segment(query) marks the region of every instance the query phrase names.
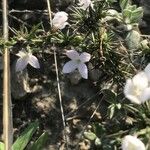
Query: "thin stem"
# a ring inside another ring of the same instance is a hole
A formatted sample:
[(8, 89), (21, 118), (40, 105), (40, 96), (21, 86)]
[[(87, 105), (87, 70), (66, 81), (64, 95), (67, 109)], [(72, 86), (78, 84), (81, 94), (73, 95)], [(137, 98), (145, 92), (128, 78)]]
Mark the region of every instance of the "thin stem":
[[(12, 107), (11, 100), (10, 79), (10, 65), (9, 67), (10, 61), (9, 52), (8, 48), (4, 48), (4, 70), (3, 87), (3, 132), (4, 136), (5, 150), (11, 150), (13, 138), (13, 134), (12, 115)], [(4, 41), (7, 42), (8, 40), (8, 11), (7, 6), (8, 8), (7, 1), (8, 0), (3, 0), (2, 4), (3, 14), (3, 33)]]
[[(58, 71), (58, 67), (56, 53), (55, 48), (53, 49), (54, 51), (54, 55), (55, 67), (56, 73), (57, 83), (58, 93), (60, 104), (60, 106), (62, 118), (64, 130), (64, 136), (66, 145), (66, 149), (68, 150), (68, 145), (67, 134), (66, 127), (65, 118), (64, 111), (62, 103), (62, 99), (60, 87), (59, 76)], [(48, 11), (49, 13), (50, 26), (52, 27), (52, 18), (51, 13), (52, 15), (51, 9), (50, 0), (47, 0)]]
[(68, 144), (67, 135), (66, 128), (65, 117), (62, 103), (62, 99), (60, 87), (59, 77), (58, 70), (57, 60), (56, 56), (55, 47), (54, 49), (54, 58), (55, 64), (56, 74), (57, 82), (58, 92), (60, 104), (61, 111), (63, 124), (64, 129), (64, 133), (66, 145), (67, 150), (68, 148)]
[(50, 6), (50, 0), (47, 0), (48, 11), (49, 15), (50, 26), (52, 27), (52, 16), (51, 13), (52, 15), (51, 10), (51, 6), (50, 8), (51, 4)]

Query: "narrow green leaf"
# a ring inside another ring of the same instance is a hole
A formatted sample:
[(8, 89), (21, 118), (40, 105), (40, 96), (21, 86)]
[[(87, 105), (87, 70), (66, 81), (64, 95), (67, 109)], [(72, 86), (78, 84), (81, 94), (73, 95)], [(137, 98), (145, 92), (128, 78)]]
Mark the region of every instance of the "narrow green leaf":
[(109, 118), (112, 119), (114, 115), (115, 111), (115, 105), (113, 104), (109, 106)]
[(25, 130), (25, 132), (24, 130), (14, 143), (13, 146), (13, 150), (24, 150), (24, 149), (27, 145), (29, 141), (30, 141), (38, 126), (38, 122), (33, 122), (35, 123), (31, 123)]
[(0, 150), (4, 150), (4, 143), (2, 142), (0, 142)]
[(45, 132), (37, 139), (37, 141), (33, 143), (29, 149), (30, 150), (42, 150), (42, 149), (44, 146), (48, 138), (48, 134), (49, 133)]

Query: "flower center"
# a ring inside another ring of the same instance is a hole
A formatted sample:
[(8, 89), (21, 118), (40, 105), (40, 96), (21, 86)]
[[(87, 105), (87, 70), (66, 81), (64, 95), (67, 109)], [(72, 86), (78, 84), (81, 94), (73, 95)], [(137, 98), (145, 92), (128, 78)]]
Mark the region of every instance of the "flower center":
[(137, 150), (137, 148), (133, 143), (129, 143), (128, 148), (128, 150)]
[(142, 92), (142, 90), (138, 87), (136, 85), (133, 91), (133, 94), (137, 96), (140, 96)]

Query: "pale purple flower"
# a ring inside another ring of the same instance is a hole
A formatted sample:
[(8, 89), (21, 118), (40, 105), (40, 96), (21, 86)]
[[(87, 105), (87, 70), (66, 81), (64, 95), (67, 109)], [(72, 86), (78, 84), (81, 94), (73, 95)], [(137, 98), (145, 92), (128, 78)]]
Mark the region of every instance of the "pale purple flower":
[(71, 60), (64, 65), (63, 69), (63, 73), (70, 73), (74, 71), (76, 69), (78, 69), (79, 72), (83, 78), (87, 79), (88, 77), (88, 70), (86, 65), (85, 62), (88, 62), (90, 60), (91, 56), (89, 53), (84, 52), (79, 55), (79, 53), (77, 51), (73, 50), (68, 50), (66, 54)]
[(78, 6), (79, 5), (81, 9), (86, 10), (90, 5), (93, 9), (93, 2), (90, 0), (79, 0)]
[(148, 78), (147, 74), (143, 71), (141, 72), (140, 72), (137, 74), (131, 79), (127, 79), (126, 84), (124, 88), (124, 93), (126, 97), (127, 98), (132, 102), (138, 104), (144, 103), (146, 101), (150, 99), (150, 90)]
[(126, 136), (125, 136), (122, 142), (122, 150), (146, 150), (146, 148), (144, 144), (141, 140), (134, 136), (128, 135)]
[(65, 28), (66, 25), (68, 25), (68, 21), (67, 23), (68, 18), (68, 14), (66, 13), (67, 12), (61, 11), (59, 12), (58, 12), (55, 14), (53, 19), (52, 20), (52, 25), (55, 26), (53, 27), (57, 29), (61, 29)]
[(19, 51), (19, 53), (15, 54), (21, 58), (18, 58), (17, 62), (16, 63), (16, 70), (17, 72), (20, 71), (24, 70), (26, 68), (27, 64), (29, 64), (33, 67), (36, 68), (40, 68), (39, 62), (37, 58), (36, 57), (32, 55), (32, 53), (24, 51)]

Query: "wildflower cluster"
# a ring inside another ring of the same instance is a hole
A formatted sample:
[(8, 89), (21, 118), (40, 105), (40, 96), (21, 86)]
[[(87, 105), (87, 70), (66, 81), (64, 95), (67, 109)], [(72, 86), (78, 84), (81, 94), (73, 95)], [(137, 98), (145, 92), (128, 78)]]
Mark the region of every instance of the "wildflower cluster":
[[(41, 34), (41, 31), (38, 32), (39, 39), (35, 36), (35, 30), (25, 36), (21, 33), (16, 39), (26, 47), (21, 49), (16, 55), (17, 59), (15, 68), (16, 72), (24, 71), (28, 64), (34, 68), (39, 69), (42, 65), (38, 58), (34, 50), (39, 48), (38, 44), (45, 49), (45, 44), (48, 48), (53, 46), (59, 49), (63, 49), (61, 53), (68, 57), (70, 60), (67, 62), (63, 62), (62, 71), (63, 74), (69, 74), (77, 70), (83, 79), (88, 79), (90, 75), (91, 80), (98, 89), (104, 95), (104, 99), (110, 104), (107, 109), (106, 116), (110, 113), (110, 116), (106, 120), (108, 127), (104, 128), (101, 124), (99, 133), (92, 133), (92, 137), (94, 135), (93, 141), (104, 149), (103, 145), (108, 146), (105, 142), (108, 143), (108, 139), (102, 139), (106, 137), (106, 130), (110, 129), (111, 123), (116, 121), (119, 125), (120, 120), (126, 123), (128, 115), (128, 108), (134, 113), (139, 113), (138, 109), (134, 109), (124, 101), (124, 97), (131, 101), (131, 105), (137, 104), (142, 107), (150, 98), (150, 64), (147, 65), (144, 70), (139, 72), (132, 78), (127, 79), (123, 90), (122, 88), (126, 77), (126, 73), (132, 72), (130, 67), (128, 67), (128, 61), (131, 65), (131, 58), (135, 50), (138, 50), (141, 37), (139, 32), (134, 29), (143, 15), (143, 9), (132, 4), (127, 0), (120, 0), (120, 4), (121, 12), (120, 12), (105, 6), (109, 6), (109, 2), (114, 0), (102, 1), (106, 3), (104, 4), (100, 1), (88, 0), (79, 0), (71, 10), (72, 14), (69, 14), (64, 11), (59, 11), (53, 14), (50, 30), (48, 33)], [(140, 140), (138, 135), (132, 136), (129, 128), (134, 126), (134, 124), (131, 120), (131, 124), (126, 127), (114, 129), (117, 133), (118, 129), (123, 130), (128, 129), (127, 135), (124, 137), (124, 133), (113, 139), (114, 140), (109, 146), (109, 150), (112, 144), (115, 148), (119, 145), (122, 150), (146, 150), (144, 143)], [(115, 29), (112, 23), (125, 27), (125, 38), (120, 36), (120, 31)], [(108, 79), (108, 83), (112, 84), (108, 89), (105, 89), (104, 81), (106, 83)], [(97, 80), (92, 80), (92, 72), (95, 76), (99, 76)], [(41, 55), (43, 57), (43, 52), (40, 48)], [(136, 53), (143, 56), (143, 53)], [(120, 95), (116, 92), (121, 91)], [(0, 70), (3, 68), (0, 64)], [(110, 135), (113, 131), (108, 132)], [(70, 19), (70, 15), (74, 16)], [(106, 98), (110, 93), (110, 97)], [(109, 135), (108, 137), (116, 137)], [(122, 100), (119, 99), (122, 95)], [(2, 59), (0, 56), (0, 63)], [(104, 88), (107, 92), (105, 94)], [(117, 118), (119, 115), (121, 119)], [(114, 117), (117, 112), (116, 118)], [(100, 10), (102, 6), (103, 10)], [(26, 32), (26, 28), (23, 33)], [(123, 38), (124, 42), (121, 42)], [(123, 83), (119, 82), (123, 80)], [(112, 88), (115, 88), (114, 92)], [(109, 88), (111, 89), (108, 93)], [(91, 69), (89, 69), (91, 64)]]
[[(90, 54), (85, 52), (80, 55), (79, 55), (77, 51), (73, 50), (69, 50), (71, 51), (67, 51), (66, 55), (72, 60), (65, 64), (63, 68), (63, 73), (70, 73), (74, 71), (76, 69), (78, 69), (81, 75), (84, 79), (87, 79), (88, 77), (88, 71), (87, 67), (84, 63), (89, 61), (91, 57), (91, 55)], [(36, 68), (40, 68), (40, 65), (37, 58), (36, 57), (32, 55), (31, 51), (29, 52), (21, 51), (20, 50), (18, 54), (15, 54), (20, 57), (17, 61), (16, 66), (16, 72), (21, 71), (26, 68), (27, 64), (29, 64), (33, 67)], [(67, 22), (68, 18), (68, 14), (66, 12), (62, 11), (60, 11), (55, 14), (52, 20), (52, 29), (55, 31), (60, 29), (60, 30), (65, 28), (67, 24), (68, 25), (70, 24)], [(80, 0), (79, 3), (81, 9), (86, 10), (87, 8), (91, 6), (92, 8), (93, 4), (92, 1), (88, 0)]]

